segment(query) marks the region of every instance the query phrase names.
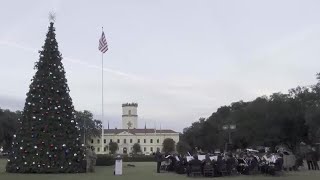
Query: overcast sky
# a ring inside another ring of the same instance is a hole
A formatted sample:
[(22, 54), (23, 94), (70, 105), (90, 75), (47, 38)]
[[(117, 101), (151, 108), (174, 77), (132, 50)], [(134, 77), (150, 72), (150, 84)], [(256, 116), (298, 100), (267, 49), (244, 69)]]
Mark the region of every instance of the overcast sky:
[(320, 71), (320, 1), (296, 0), (267, 0), (263, 1), (251, 0), (195, 0), (191, 1), (183, 0), (141, 0), (93, 1), (70, 0), (66, 1), (32, 0), (25, 1), (12, 0), (2, 2), (0, 8), (0, 108), (18, 110), (23, 108), (30, 81), (35, 73), (33, 67), (39, 56), (38, 51), (43, 46), (48, 25), (48, 12), (55, 11), (57, 16), (55, 25), (57, 38), (74, 104), (76, 110), (88, 110), (93, 112), (97, 118), (101, 116), (101, 54), (98, 50), (98, 41), (101, 35), (101, 29), (103, 25), (109, 46), (109, 50), (104, 56), (104, 80), (105, 124), (109, 120), (112, 128), (121, 126), (121, 104), (127, 102), (138, 102), (139, 126), (143, 128), (146, 121), (149, 128), (156, 126), (180, 131), (201, 117), (208, 117), (219, 107), (240, 100), (249, 101), (263, 95), (269, 95), (274, 92), (284, 92), (299, 85), (310, 85), (316, 83), (315, 74)]

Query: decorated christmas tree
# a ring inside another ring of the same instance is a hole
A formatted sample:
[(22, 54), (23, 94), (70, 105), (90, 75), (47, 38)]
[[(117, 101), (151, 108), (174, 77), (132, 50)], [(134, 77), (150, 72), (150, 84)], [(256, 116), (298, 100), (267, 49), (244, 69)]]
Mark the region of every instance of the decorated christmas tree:
[(22, 117), (19, 121), (19, 127), (12, 144), (12, 149), (9, 156), (6, 168), (6, 172), (21, 173), (68, 173), (85, 172), (85, 167), (81, 164), (84, 157), (84, 148), (80, 141), (80, 136), (78, 124), (75, 120), (75, 113), (71, 98), (69, 94), (69, 89), (65, 75), (65, 71), (61, 61), (62, 59), (55, 36), (55, 32), (54, 23), (51, 21), (43, 49), (40, 53), (40, 60), (36, 63), (35, 68), (37, 71), (32, 80), (25, 104)]

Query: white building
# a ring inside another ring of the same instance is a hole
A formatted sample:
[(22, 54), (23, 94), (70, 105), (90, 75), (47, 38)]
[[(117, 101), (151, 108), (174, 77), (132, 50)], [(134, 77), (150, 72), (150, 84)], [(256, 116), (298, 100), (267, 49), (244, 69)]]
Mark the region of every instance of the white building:
[(172, 130), (166, 129), (147, 129), (146, 127), (141, 129), (138, 128), (138, 116), (137, 111), (138, 103), (127, 103), (122, 105), (122, 129), (104, 129), (103, 140), (101, 138), (95, 138), (91, 139), (91, 145), (95, 147), (96, 153), (101, 154), (109, 154), (108, 146), (110, 142), (114, 142), (118, 143), (119, 148), (118, 152), (123, 154), (132, 153), (132, 148), (135, 143), (139, 143), (143, 154), (151, 154), (157, 151), (157, 149), (161, 150), (164, 139), (169, 138), (173, 139), (177, 143), (179, 140), (179, 133)]

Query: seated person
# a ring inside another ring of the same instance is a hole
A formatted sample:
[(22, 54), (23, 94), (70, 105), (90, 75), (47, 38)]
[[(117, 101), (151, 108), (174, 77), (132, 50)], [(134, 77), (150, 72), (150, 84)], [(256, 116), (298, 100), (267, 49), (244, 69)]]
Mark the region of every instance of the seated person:
[(208, 153), (205, 157), (204, 162), (203, 160), (203, 164), (208, 165), (212, 165), (212, 162)]
[(249, 167), (247, 161), (243, 158), (239, 158), (238, 160), (237, 171), (242, 174), (248, 175), (249, 173)]
[(277, 171), (281, 171), (283, 169), (283, 165), (284, 161), (283, 158), (283, 154), (281, 154), (276, 158), (275, 163), (275, 168)]
[(256, 171), (258, 168), (258, 162), (256, 158), (255, 158), (251, 153), (248, 159), (248, 162), (250, 163), (248, 163), (250, 171)]
[(168, 170), (168, 168), (171, 163), (171, 159), (167, 158), (165, 158), (165, 160), (161, 162), (161, 170)]
[(186, 173), (186, 164), (184, 159), (180, 156), (176, 156), (175, 171), (177, 172), (175, 173), (182, 174)]
[(175, 165), (177, 160), (176, 160), (175, 156), (171, 156), (167, 158), (170, 159), (170, 164), (168, 166), (167, 170), (170, 171), (174, 171), (175, 169)]
[(213, 176), (213, 163), (210, 158), (209, 155), (210, 154), (207, 154), (205, 159), (202, 164), (204, 164), (201, 166), (203, 166), (202, 168), (202, 172), (205, 176), (205, 173), (210, 172), (211, 172)]
[(230, 175), (233, 170), (236, 170), (236, 166), (237, 164), (236, 160), (233, 156), (232, 154), (229, 154), (227, 159), (226, 160), (226, 165), (227, 173)]
[(215, 175), (220, 176), (221, 176), (223, 171), (226, 171), (226, 162), (223, 158), (222, 155), (218, 155), (217, 160), (215, 163), (214, 167)]

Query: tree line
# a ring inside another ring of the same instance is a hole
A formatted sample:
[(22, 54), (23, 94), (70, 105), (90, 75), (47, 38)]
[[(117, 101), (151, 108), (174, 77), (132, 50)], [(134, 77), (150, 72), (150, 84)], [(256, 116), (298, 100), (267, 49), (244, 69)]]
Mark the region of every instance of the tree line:
[[(189, 127), (185, 128), (180, 136), (180, 141), (175, 145), (168, 145), (169, 149), (165, 151), (177, 150), (179, 153), (184, 154), (192, 151), (196, 148), (206, 151), (211, 151), (217, 149), (224, 149), (227, 141), (228, 143), (228, 131), (222, 129), (224, 125), (232, 124), (236, 125), (236, 129), (230, 132), (232, 143), (232, 148), (244, 148), (262, 146), (274, 147), (278, 145), (285, 145), (292, 150), (295, 151), (299, 143), (303, 142), (308, 144), (319, 143), (320, 139), (320, 74), (317, 74), (318, 83), (310, 86), (300, 86), (290, 89), (288, 93), (277, 92), (269, 96), (261, 96), (252, 101), (246, 102), (242, 101), (234, 102), (227, 106), (222, 106), (208, 118), (201, 118)], [(12, 138), (16, 131), (17, 125), (17, 121), (21, 116), (21, 111), (14, 112), (0, 108), (0, 145), (5, 151), (9, 148), (12, 142)], [(101, 135), (102, 122), (93, 118), (93, 114), (89, 111), (76, 111), (76, 119), (81, 129), (82, 138), (86, 137), (86, 143), (93, 137), (97, 137)], [(111, 149), (115, 151), (118, 149), (116, 145), (111, 145)], [(140, 149), (138, 146), (135, 151), (140, 153)]]
[(1, 109), (0, 107), (0, 148), (4, 149), (2, 150), (7, 150), (10, 146), (12, 142), (13, 138), (13, 136), (15, 133), (17, 128), (17, 124), (18, 118), (22, 117), (21, 116), (21, 111), (12, 112), (12, 111), (5, 109)]
[[(285, 145), (291, 150), (295, 151), (299, 144), (303, 142), (308, 144), (319, 143), (320, 139), (320, 74), (317, 74), (318, 83), (310, 86), (300, 86), (290, 89), (288, 93), (277, 92), (269, 96), (261, 96), (252, 101), (246, 102), (242, 101), (234, 102), (227, 106), (222, 106), (208, 118), (200, 118), (199, 121), (195, 122), (189, 127), (185, 128), (181, 136), (180, 149), (192, 151), (196, 147), (205, 151), (209, 151), (217, 149), (224, 149), (230, 133), (233, 149), (263, 146), (274, 148), (278, 145)], [(231, 125), (235, 125), (236, 129), (230, 131), (223, 129), (223, 125)]]

